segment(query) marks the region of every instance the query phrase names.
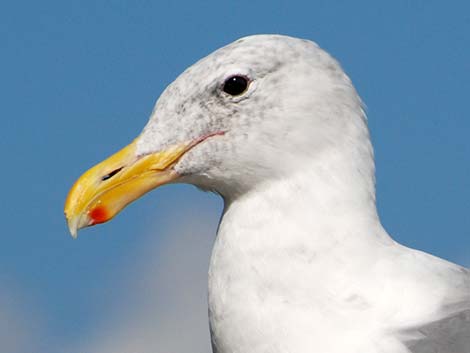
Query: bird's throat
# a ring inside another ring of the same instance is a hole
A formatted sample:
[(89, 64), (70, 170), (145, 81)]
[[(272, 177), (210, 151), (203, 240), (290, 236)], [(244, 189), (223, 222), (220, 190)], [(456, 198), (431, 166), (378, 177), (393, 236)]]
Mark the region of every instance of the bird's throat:
[[(363, 270), (349, 266), (348, 256), (361, 257), (363, 252), (375, 247), (379, 248), (391, 241), (381, 226), (376, 213), (374, 200), (369, 200), (365, 193), (362, 199), (352, 188), (350, 193), (332, 190), (339, 185), (326, 185), (323, 177), (305, 174), (304, 176), (293, 175), (291, 180), (266, 184), (262, 190), (247, 194), (226, 205), (212, 254), (209, 273), (209, 308), (212, 334), (215, 346), (219, 345), (222, 351), (232, 351), (231, 342), (246, 342), (247, 347), (257, 345), (259, 337), (254, 333), (262, 331), (263, 338), (260, 342), (271, 341), (291, 330), (284, 318), (294, 314), (302, 323), (303, 313), (303, 303), (316, 303), (320, 306), (332, 292), (340, 292), (338, 274)], [(313, 320), (322, 320), (309, 312), (304, 322), (307, 324)], [(358, 267), (368, 266), (358, 261)], [(320, 313), (322, 308), (310, 308)]]

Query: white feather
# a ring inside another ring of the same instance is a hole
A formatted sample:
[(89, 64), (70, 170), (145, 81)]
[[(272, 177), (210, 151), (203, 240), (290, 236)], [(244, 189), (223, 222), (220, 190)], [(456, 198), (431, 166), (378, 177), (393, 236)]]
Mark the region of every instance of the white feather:
[[(163, 94), (157, 103), (149, 123), (139, 139), (139, 154), (158, 150), (174, 143), (190, 140), (219, 130), (225, 134), (207, 140), (187, 153), (175, 167), (185, 180), (224, 196), (225, 205), (211, 259), (209, 274), (209, 316), (214, 353), (423, 353), (470, 353), (470, 276), (468, 270), (422, 252), (407, 248), (393, 241), (382, 227), (376, 210), (373, 154), (364, 113), (357, 93), (337, 62), (312, 42), (281, 36), (254, 36), (245, 38), (217, 51), (185, 71)], [(235, 73), (245, 75), (253, 81), (245, 94), (231, 98), (221, 91), (224, 79)]]

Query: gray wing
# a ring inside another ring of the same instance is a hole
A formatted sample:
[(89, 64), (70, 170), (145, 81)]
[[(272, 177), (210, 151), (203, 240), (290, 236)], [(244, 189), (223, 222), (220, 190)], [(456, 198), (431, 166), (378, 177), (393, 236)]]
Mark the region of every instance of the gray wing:
[(470, 270), (459, 266), (454, 273), (449, 273), (448, 282), (450, 286), (448, 301), (442, 305), (440, 318), (418, 327), (409, 328), (401, 332), (409, 338), (405, 342), (411, 353), (470, 353)]
[[(414, 338), (405, 343), (412, 353), (470, 353), (470, 308), (447, 317), (418, 328), (411, 329), (408, 333), (414, 336)], [(470, 302), (466, 304), (470, 306)]]

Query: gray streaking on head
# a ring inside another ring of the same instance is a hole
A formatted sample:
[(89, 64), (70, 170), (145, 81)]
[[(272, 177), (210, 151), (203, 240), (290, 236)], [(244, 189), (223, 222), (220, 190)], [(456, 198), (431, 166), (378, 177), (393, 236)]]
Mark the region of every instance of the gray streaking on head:
[[(209, 273), (209, 314), (213, 351), (217, 353), (407, 353), (470, 353), (470, 275), (469, 270), (428, 254), (402, 246), (391, 239), (380, 223), (376, 208), (373, 152), (361, 101), (349, 79), (335, 60), (313, 42), (279, 35), (258, 35), (241, 39), (213, 53), (190, 67), (167, 88), (157, 102), (149, 122), (135, 143), (134, 160), (167, 150), (189, 141), (196, 141), (169, 167), (165, 163), (161, 170), (171, 169), (171, 181), (191, 183), (203, 189), (218, 192), (224, 199), (225, 205), (211, 259)], [(224, 82), (233, 77), (247, 79), (247, 89), (239, 94), (224, 92)], [(74, 208), (68, 215), (75, 229), (94, 223), (88, 218), (76, 218)]]

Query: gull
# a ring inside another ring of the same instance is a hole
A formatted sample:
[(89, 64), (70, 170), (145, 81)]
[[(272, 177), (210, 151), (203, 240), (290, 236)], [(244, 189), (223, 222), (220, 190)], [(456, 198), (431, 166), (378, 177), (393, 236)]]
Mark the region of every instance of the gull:
[(335, 59), (311, 41), (279, 35), (256, 35), (240, 39), (212, 53), (184, 71), (160, 96), (142, 133), (129, 145), (83, 174), (72, 187), (66, 200), (65, 213), (71, 234), (76, 237), (78, 229), (108, 221), (127, 205), (149, 191), (167, 183), (189, 183), (221, 195), (224, 207), (211, 257), (208, 278), (208, 303), (212, 350), (216, 353), (470, 353), (470, 270), (426, 253), (403, 246), (392, 239), (381, 224), (376, 208), (374, 156), (362, 102), (348, 77)]

